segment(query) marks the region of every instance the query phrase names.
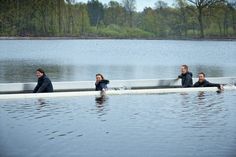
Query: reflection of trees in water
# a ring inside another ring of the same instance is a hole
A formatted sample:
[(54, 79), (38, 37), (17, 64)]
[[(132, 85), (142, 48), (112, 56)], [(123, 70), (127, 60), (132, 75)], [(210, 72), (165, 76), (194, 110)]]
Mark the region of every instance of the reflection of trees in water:
[(224, 72), (223, 67), (217, 66), (210, 66), (200, 65), (196, 65), (198, 66), (194, 66), (194, 67), (190, 69), (194, 70), (194, 77), (198, 77), (197, 76), (199, 72), (203, 72), (205, 73), (207, 77), (222, 77), (224, 76)]
[[(45, 69), (46, 73), (52, 81), (75, 81), (94, 80), (96, 73), (104, 73), (105, 77), (111, 80), (128, 79), (140, 79), (171, 78), (175, 78), (179, 73), (179, 65), (174, 66), (152, 65), (141, 65), (143, 66), (135, 65), (99, 65), (87, 64), (83, 65), (65, 64), (57, 62), (50, 60), (41, 61), (35, 60), (4, 60), (0, 62), (0, 83), (9, 82), (34, 82), (37, 80), (35, 76), (35, 70), (40, 67)], [(228, 71), (232, 71), (227, 75), (232, 76), (233, 71), (231, 70), (232, 66), (229, 70), (225, 69), (227, 68), (216, 66), (194, 65), (190, 65), (190, 71), (193, 72), (193, 76), (196, 77), (198, 73), (202, 71), (206, 73), (208, 77), (219, 77), (224, 76)]]
[(95, 78), (95, 74), (98, 73), (102, 73), (106, 75), (104, 76), (110, 79), (122, 79), (135, 78), (134, 74), (136, 73), (136, 72), (133, 66), (119, 65), (115, 66), (95, 65), (79, 65), (51, 64), (50, 61), (41, 62), (34, 60), (36, 61), (27, 61), (23, 60), (21, 61), (17, 60), (19, 61), (4, 60), (6, 61), (1, 61), (0, 66), (0, 81), (1, 83), (8, 82), (34, 82), (37, 80), (35, 76), (35, 71), (38, 67), (43, 68), (52, 81), (69, 81), (94, 80)]
[(1, 78), (0, 82), (34, 82), (37, 80), (35, 76), (35, 70), (38, 68), (43, 68), (48, 76), (53, 80), (59, 80), (63, 78), (65, 79), (65, 80), (73, 74), (72, 72), (73, 66), (66, 65), (50, 64), (46, 64), (40, 63), (36, 61), (35, 62), (21, 61), (11, 61), (5, 60), (7, 61), (1, 61), (0, 72), (0, 78)]

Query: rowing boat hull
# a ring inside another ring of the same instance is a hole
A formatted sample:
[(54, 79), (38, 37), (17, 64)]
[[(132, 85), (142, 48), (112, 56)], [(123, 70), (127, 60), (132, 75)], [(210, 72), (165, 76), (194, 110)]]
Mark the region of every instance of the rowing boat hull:
[[(129, 95), (148, 94), (156, 94), (175, 93), (181, 93), (200, 92), (217, 92), (219, 88), (215, 87), (206, 87), (204, 88), (172, 88), (152, 89), (148, 89), (128, 90), (109, 90), (104, 93), (107, 95)], [(20, 94), (1, 94), (0, 96), (0, 100), (17, 99), (33, 99), (48, 98), (71, 97), (90, 96), (101, 96), (101, 93), (98, 91), (82, 91), (78, 92), (64, 92), (44, 93), (40, 93)], [(235, 90), (236, 88), (235, 86), (228, 86), (223, 88), (225, 89), (223, 90)]]
[[(181, 85), (181, 80), (179, 79), (143, 79), (145, 80), (139, 79), (141, 80), (110, 80), (109, 88), (112, 89), (148, 89), (161, 88), (165, 88), (180, 87)], [(68, 91), (66, 92), (79, 91), (93, 91), (95, 87), (94, 85), (94, 81), (73, 81), (69, 82), (53, 82), (54, 91), (57, 92), (63, 92)], [(28, 82), (30, 83), (1, 83), (0, 86), (0, 94), (15, 93), (27, 93), (25, 92), (31, 93), (36, 85), (36, 83)], [(236, 77), (215, 77), (213, 78), (207, 78), (207, 80), (214, 83), (225, 84), (230, 84), (234, 85), (236, 82)], [(197, 78), (193, 78), (193, 82), (197, 82)]]

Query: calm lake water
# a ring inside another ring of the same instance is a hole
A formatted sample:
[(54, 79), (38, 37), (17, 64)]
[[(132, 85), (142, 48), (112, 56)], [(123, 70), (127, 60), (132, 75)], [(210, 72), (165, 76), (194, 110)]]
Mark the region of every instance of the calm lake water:
[(179, 66), (183, 64), (188, 64), (195, 77), (199, 71), (205, 71), (209, 77), (230, 76), (236, 76), (236, 41), (178, 41), (164, 40), (160, 41), (156, 40), (0, 40), (0, 83), (9, 82), (32, 82), (36, 81), (34, 74), (35, 69), (41, 67), (45, 69), (52, 81), (67, 81), (94, 80), (96, 73), (103, 73), (107, 79), (141, 79), (164, 78), (175, 78), (179, 72)]
[(164, 157), (236, 157), (236, 103), (235, 99), (236, 95), (236, 91), (225, 91), (224, 93), (218, 94), (214, 92), (182, 94), (142, 95), (133, 95), (111, 96), (104, 101), (95, 101), (95, 97), (63, 98), (57, 99), (0, 101), (0, 156), (4, 157), (89, 157), (155, 157), (159, 156)]
[[(196, 93), (189, 93), (142, 95), (132, 95), (110, 96), (105, 99), (95, 99), (95, 97), (77, 97), (54, 99), (0, 100), (0, 157), (134, 157), (236, 157), (236, 150), (236, 91), (226, 91), (219, 94), (215, 92)], [(14, 40), (8, 41), (0, 40), (0, 83), (13, 82), (35, 82), (34, 70), (40, 67), (44, 68), (52, 81), (67, 81), (94, 80), (96, 73), (102, 73), (109, 79), (141, 79), (164, 78), (175, 78), (179, 73), (179, 66), (187, 63), (196, 77), (197, 72), (204, 71), (209, 77), (236, 76), (236, 41), (183, 41), (127, 40), (33, 40), (29, 41), (25, 40), (20, 41)]]

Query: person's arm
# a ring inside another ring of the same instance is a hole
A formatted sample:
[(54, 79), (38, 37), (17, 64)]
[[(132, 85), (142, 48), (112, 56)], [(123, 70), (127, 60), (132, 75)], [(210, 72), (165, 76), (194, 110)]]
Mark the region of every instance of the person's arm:
[(207, 87), (216, 87), (220, 89), (222, 89), (222, 85), (208, 82), (207, 85)]
[(49, 85), (50, 81), (48, 78), (45, 78), (42, 85), (40, 87), (37, 92), (38, 93), (44, 92), (48, 85)]
[(183, 78), (182, 74), (180, 74), (177, 79), (182, 79)]
[(192, 85), (192, 77), (189, 75), (187, 75), (186, 78), (185, 83), (183, 87), (192, 87), (193, 83)]
[(107, 84), (105, 83), (101, 83), (100, 86), (101, 86), (101, 90), (106, 90), (107, 88)]
[(95, 85), (95, 91), (99, 91), (99, 83), (96, 82)]
[(33, 93), (37, 93), (37, 92), (39, 88), (39, 82), (34, 89), (33, 92)]
[(197, 82), (192, 86), (195, 87), (200, 87), (198, 82)]

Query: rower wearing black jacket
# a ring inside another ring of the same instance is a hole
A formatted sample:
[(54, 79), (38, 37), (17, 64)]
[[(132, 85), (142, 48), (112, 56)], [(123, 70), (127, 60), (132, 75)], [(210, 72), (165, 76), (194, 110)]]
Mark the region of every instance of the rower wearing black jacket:
[(190, 71), (189, 73), (188, 66), (186, 65), (182, 65), (181, 68), (181, 75), (178, 76), (179, 79), (182, 79), (182, 83), (181, 81), (182, 87), (187, 88), (188, 87), (192, 87), (193, 83), (192, 77), (192, 73)]
[(206, 77), (205, 73), (201, 72), (198, 74), (198, 80), (199, 78), (198, 82), (197, 82), (192, 86), (197, 87), (216, 87), (220, 89), (221, 90), (223, 90), (223, 85), (219, 84), (211, 83), (205, 79), (205, 75)]
[(33, 93), (42, 93), (53, 92), (53, 88), (52, 84), (50, 80), (46, 75), (43, 69), (40, 68), (36, 70), (36, 77), (38, 78), (38, 82), (36, 87), (34, 88)]
[(107, 84), (109, 84), (109, 80), (105, 80), (102, 74), (96, 74), (96, 77), (95, 88), (96, 86), (95, 90), (98, 91), (103, 91), (107, 90), (108, 86), (107, 88)]

